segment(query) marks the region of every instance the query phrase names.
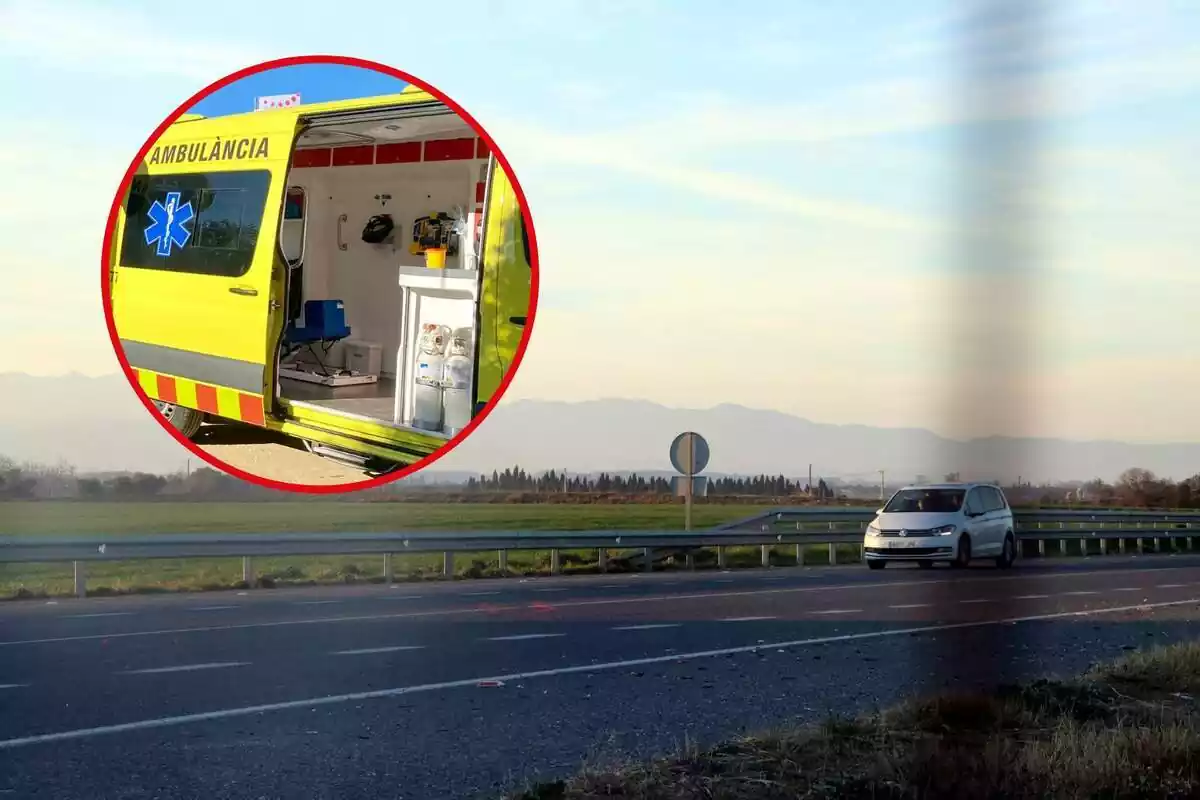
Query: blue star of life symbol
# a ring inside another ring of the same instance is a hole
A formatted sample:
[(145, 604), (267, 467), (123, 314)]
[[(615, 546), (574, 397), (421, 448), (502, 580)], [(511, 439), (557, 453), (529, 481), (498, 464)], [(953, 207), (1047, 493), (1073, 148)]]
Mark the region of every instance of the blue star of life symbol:
[(190, 238), (192, 232), (185, 226), (195, 217), (191, 202), (180, 205), (181, 192), (171, 192), (166, 195), (165, 204), (156, 200), (147, 213), (153, 223), (145, 229), (145, 241), (147, 245), (157, 242), (155, 251), (158, 256), (165, 257), (170, 256), (173, 245), (182, 248)]

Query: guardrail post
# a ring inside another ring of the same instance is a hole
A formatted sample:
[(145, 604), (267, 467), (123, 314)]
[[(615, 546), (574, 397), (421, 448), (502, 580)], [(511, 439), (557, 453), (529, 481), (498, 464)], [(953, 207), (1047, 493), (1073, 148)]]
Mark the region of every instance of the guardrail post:
[(550, 555), (550, 570), (552, 575), (557, 575), (561, 574), (561, 568), (560, 551), (557, 549), (552, 549)]
[(503, 549), (498, 551), (498, 569), (502, 577), (508, 575), (508, 551)]
[(81, 561), (73, 561), (74, 575), (74, 591), (76, 596), (80, 598), (86, 597), (86, 569), (85, 562)]
[(1118, 552), (1121, 554), (1125, 554), (1126, 550), (1126, 542), (1123, 536), (1118, 541)]
[(727, 565), (727, 560), (726, 547), (723, 545), (717, 545), (717, 553), (718, 569), (724, 569)]
[(761, 565), (765, 568), (770, 567), (770, 554), (771, 550), (770, 546), (765, 544), (760, 546), (761, 556)]
[(653, 557), (652, 548), (647, 547), (643, 548), (644, 566), (643, 568), (645, 572), (653, 572)]
[(598, 548), (598, 566), (600, 572), (605, 573), (608, 571), (608, 553), (607, 548)]
[(391, 584), (394, 580), (393, 554), (389, 553), (385, 553), (383, 557), (383, 562), (384, 582)]
[(803, 566), (804, 562), (805, 546), (801, 543), (797, 543), (795, 546), (795, 557), (797, 566)]
[(1102, 538), (1099, 540), (1100, 552), (1101, 555), (1107, 555), (1107, 539)]
[(836, 565), (837, 561), (836, 543), (828, 543), (828, 557), (830, 565)]
[(244, 556), (242, 560), (242, 581), (249, 587), (253, 587), (255, 583), (255, 574), (253, 562), (253, 557), (249, 556)]
[[(1045, 539), (1039, 539), (1037, 543), (1039, 556), (1045, 557), (1046, 553), (1046, 543)], [(1040, 523), (1039, 526), (1040, 529)]]
[(1059, 539), (1058, 542), (1060, 555), (1065, 556), (1067, 555), (1067, 540), (1063, 539)]
[(694, 552), (688, 551), (685, 555), (685, 565), (687, 570), (695, 570), (696, 566)]
[(454, 553), (450, 551), (445, 551), (443, 554), (443, 576), (447, 578), (453, 577), (454, 573)]

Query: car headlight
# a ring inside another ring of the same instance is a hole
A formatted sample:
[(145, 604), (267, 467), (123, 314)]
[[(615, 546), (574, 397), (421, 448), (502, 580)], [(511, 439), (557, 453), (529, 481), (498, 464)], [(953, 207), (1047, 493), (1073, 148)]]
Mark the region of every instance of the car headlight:
[(953, 525), (945, 525), (930, 530), (930, 533), (934, 535), (953, 535), (956, 531), (956, 527)]
[(877, 523), (871, 522), (867, 527), (866, 531), (868, 535), (874, 535), (876, 536), (880, 534), (880, 528), (875, 524)]

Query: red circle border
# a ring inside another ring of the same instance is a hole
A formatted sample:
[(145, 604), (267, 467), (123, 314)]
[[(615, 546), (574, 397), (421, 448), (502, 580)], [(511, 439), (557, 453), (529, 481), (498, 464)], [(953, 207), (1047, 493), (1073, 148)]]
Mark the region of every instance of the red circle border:
[[(439, 460), (459, 445), (486, 420), (507, 391), (523, 360), (534, 328), (539, 295), (539, 261), (536, 233), (524, 192), (509, 162), (492, 138), (475, 119), (452, 99), (426, 82), (400, 70), (366, 59), (332, 55), (309, 55), (282, 58), (259, 63), (227, 75), (194, 94), (173, 111), (151, 134), (132, 160), (113, 199), (106, 224), (101, 253), (101, 291), (106, 324), (112, 345), (125, 377), (153, 419), (190, 452), (218, 470), (265, 488), (308, 494), (336, 494), (379, 487), (416, 473)], [(331, 64), (361, 68), (382, 73), (419, 88), (444, 103), (459, 115), (487, 145), (507, 174), (520, 205), (529, 242), (531, 263), (530, 302), (526, 323), (512, 363), (502, 377), (499, 387), (480, 413), (461, 431), (435, 452), (405, 467), (383, 475), (351, 483), (318, 485), (283, 482), (252, 474), (222, 461), (183, 436), (163, 418), (139, 384), (120, 344), (112, 309), (109, 256), (121, 202), (140, 164), (155, 143), (175, 121), (197, 103), (218, 90), (249, 76), (279, 68), (306, 64)]]

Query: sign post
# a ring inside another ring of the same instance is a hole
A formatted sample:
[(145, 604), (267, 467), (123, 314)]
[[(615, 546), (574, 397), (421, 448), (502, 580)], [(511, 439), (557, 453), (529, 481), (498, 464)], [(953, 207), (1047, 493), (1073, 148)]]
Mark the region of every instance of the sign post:
[(710, 455), (709, 446), (703, 437), (693, 432), (686, 432), (677, 436), (673, 441), (670, 448), (670, 457), (672, 465), (683, 477), (683, 493), (685, 500), (685, 531), (691, 531), (691, 525), (693, 490), (696, 477), (707, 466)]

